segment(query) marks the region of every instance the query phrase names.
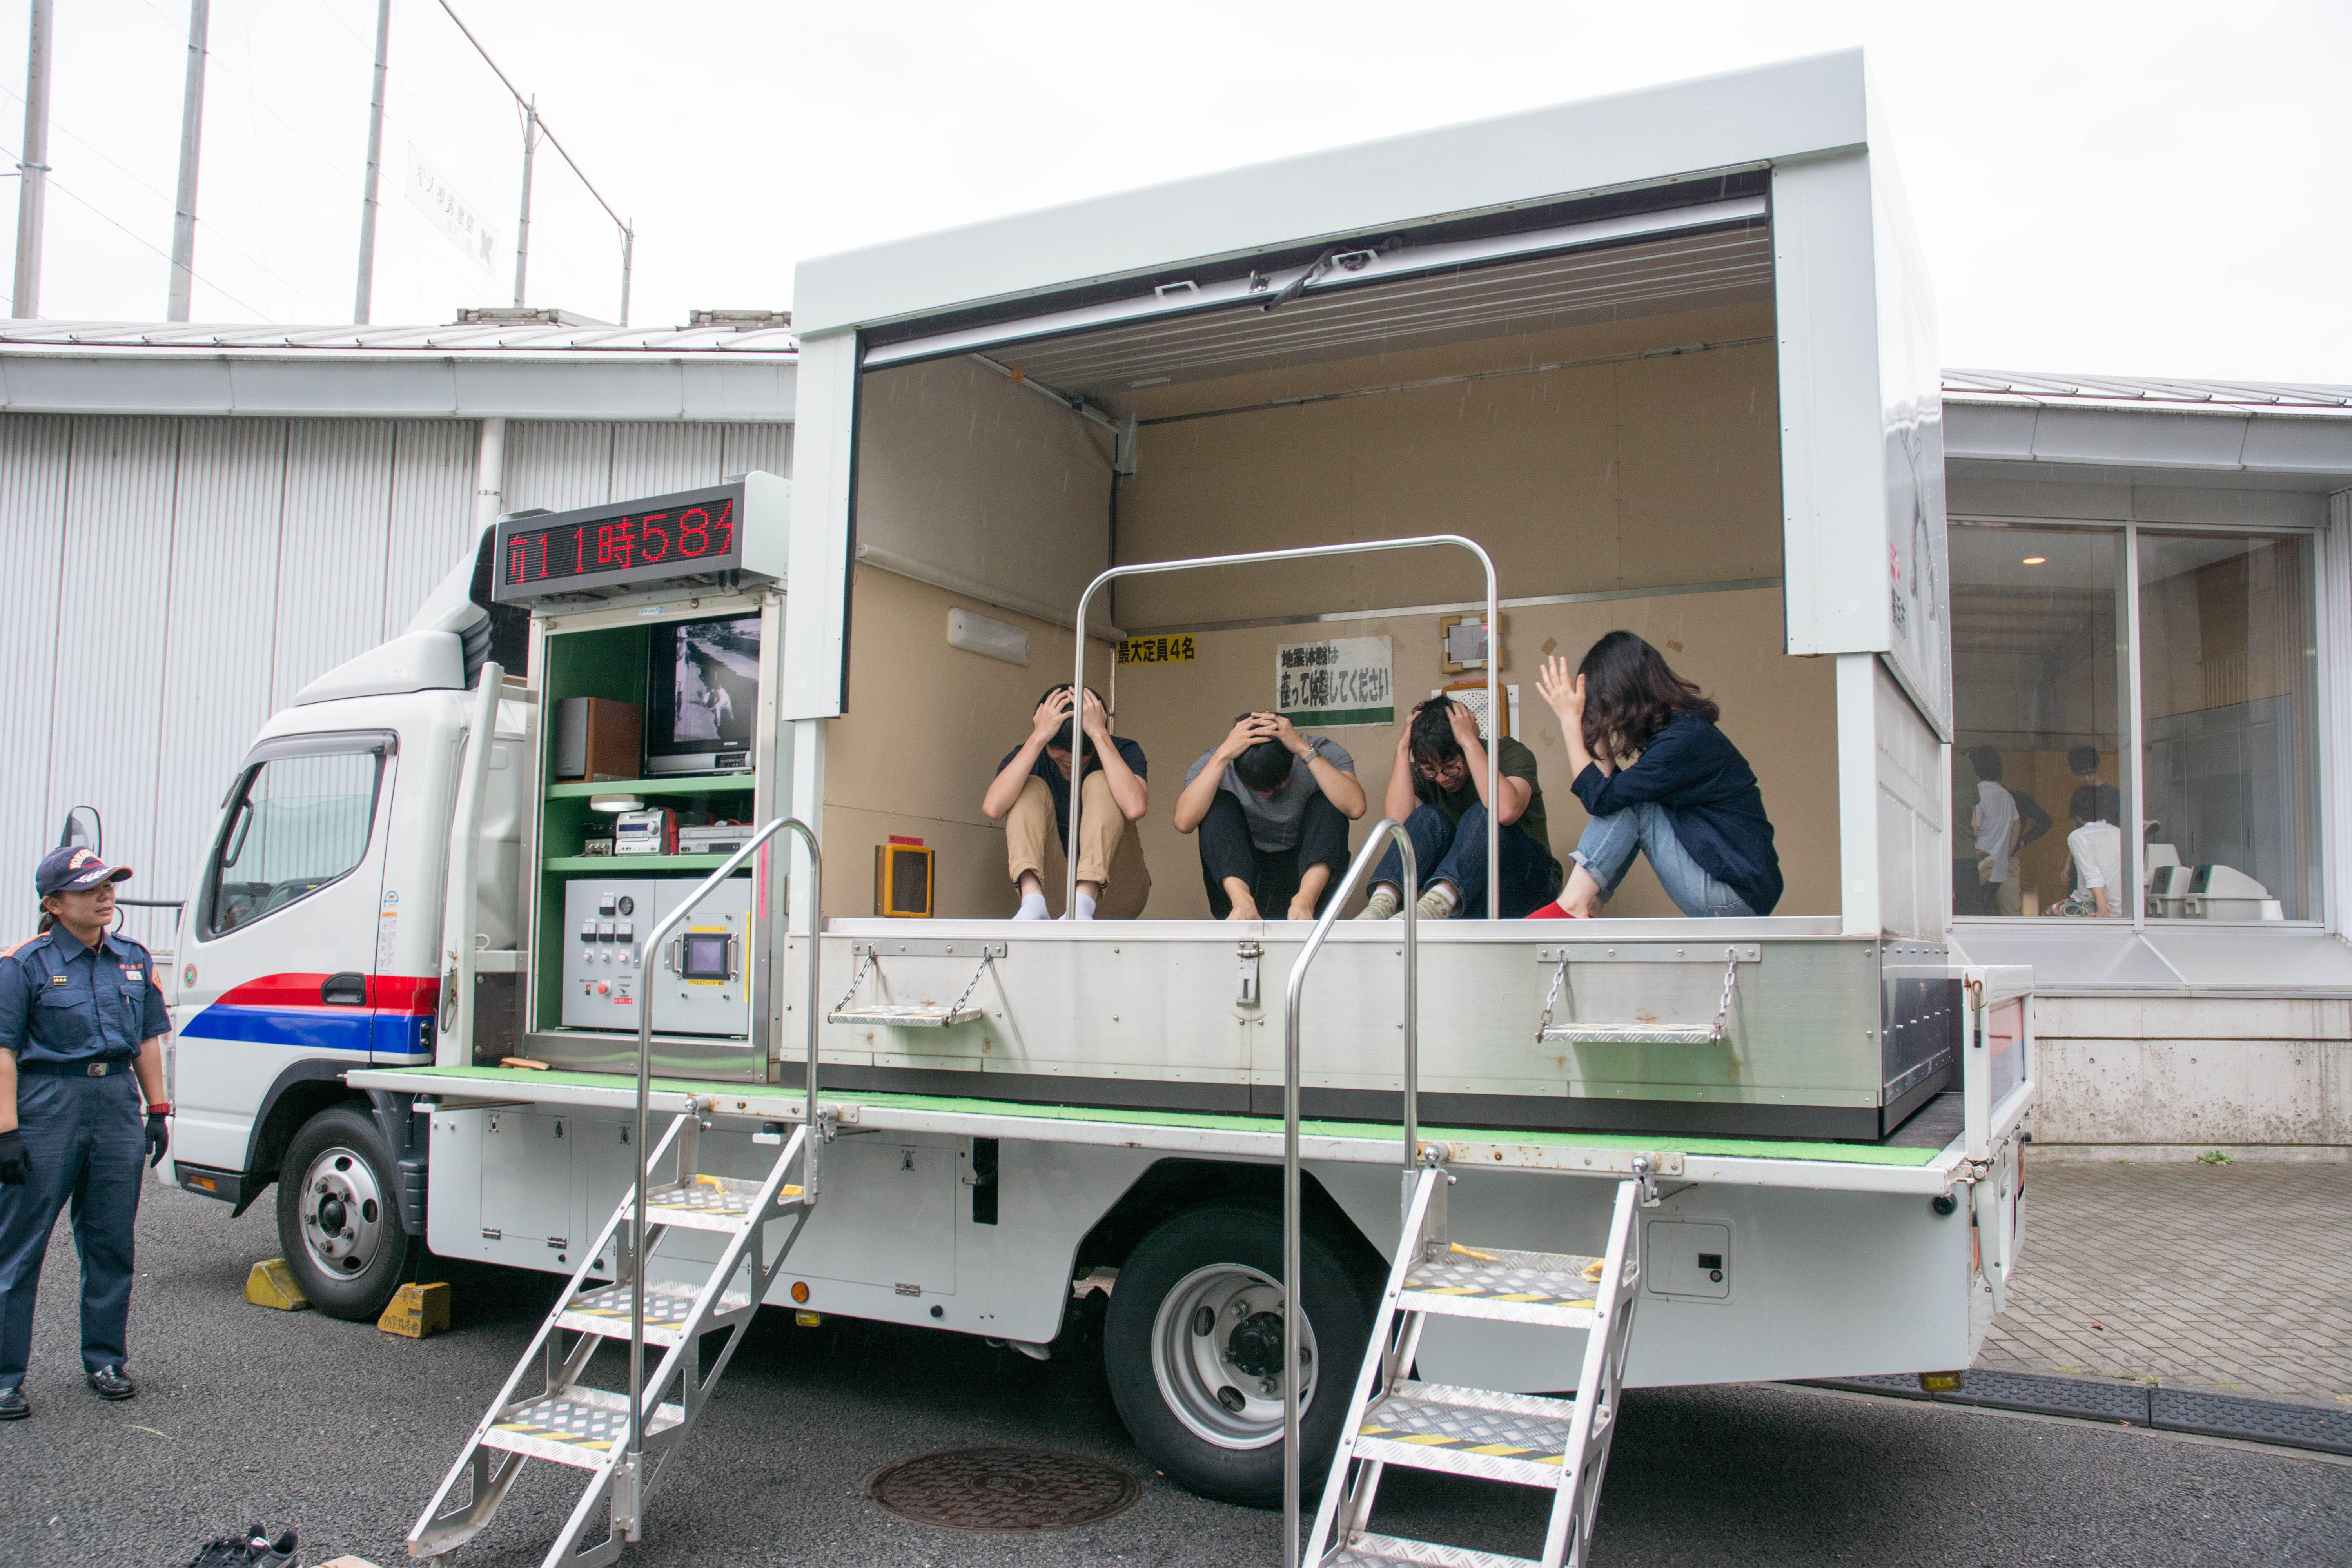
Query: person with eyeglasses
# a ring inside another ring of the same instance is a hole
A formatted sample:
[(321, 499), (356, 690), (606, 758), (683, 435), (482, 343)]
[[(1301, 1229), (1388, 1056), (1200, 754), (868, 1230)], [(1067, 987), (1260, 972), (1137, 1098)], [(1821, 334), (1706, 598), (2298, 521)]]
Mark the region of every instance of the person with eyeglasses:
[[(1488, 758), (1484, 739), (1468, 707), (1442, 695), (1416, 705), (1399, 742), (1382, 806), (1384, 815), (1402, 823), (1412, 842), (1422, 890), (1414, 906), (1420, 919), (1483, 918), (1487, 914), (1486, 843), (1489, 817), (1498, 826), (1499, 912), (1507, 919), (1524, 918), (1550, 901), (1564, 885), (1563, 868), (1551, 853), (1536, 754), (1507, 734), (1496, 743), (1496, 799), (1486, 800)], [(1358, 919), (1387, 919), (1402, 912), (1402, 859), (1393, 844), (1374, 872), (1370, 899)]]

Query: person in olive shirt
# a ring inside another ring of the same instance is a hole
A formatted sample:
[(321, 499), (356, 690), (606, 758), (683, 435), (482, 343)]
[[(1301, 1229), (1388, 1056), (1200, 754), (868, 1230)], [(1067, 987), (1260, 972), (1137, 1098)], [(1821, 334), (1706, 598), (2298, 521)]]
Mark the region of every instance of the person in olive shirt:
[[(1412, 843), (1422, 889), (1415, 909), (1421, 919), (1482, 918), (1486, 914), (1487, 754), (1475, 720), (1466, 706), (1440, 695), (1416, 706), (1400, 740), (1383, 802), (1383, 815), (1402, 823)], [(1564, 882), (1562, 868), (1551, 854), (1536, 757), (1522, 742), (1505, 735), (1496, 746), (1497, 800), (1492, 804), (1492, 818), (1499, 826), (1499, 905), (1504, 918), (1521, 919), (1552, 900)], [(1385, 919), (1399, 913), (1402, 899), (1402, 860), (1393, 845), (1375, 870), (1370, 901), (1359, 919)]]

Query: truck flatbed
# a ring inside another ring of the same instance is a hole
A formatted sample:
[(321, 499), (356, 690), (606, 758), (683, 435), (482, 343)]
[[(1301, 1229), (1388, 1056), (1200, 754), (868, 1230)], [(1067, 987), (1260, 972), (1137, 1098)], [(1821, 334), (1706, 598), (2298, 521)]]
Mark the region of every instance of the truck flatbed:
[[(1946, 1093), (1890, 1138), (1874, 1143), (1651, 1135), (1637, 1144), (1613, 1133), (1422, 1128), (1422, 1141), (1444, 1143), (1452, 1166), (1622, 1178), (1637, 1155), (1650, 1155), (1657, 1174), (1686, 1182), (1924, 1195), (1948, 1193), (1965, 1163), (1958, 1093)], [(838, 1110), (843, 1127), (1160, 1150), (1172, 1153), (1280, 1160), (1284, 1131), (1279, 1118), (1061, 1106), (873, 1091), (824, 1092), (821, 1102)], [(356, 1089), (439, 1097), (451, 1110), (497, 1102), (566, 1106), (618, 1112), (635, 1106), (635, 1081), (610, 1074), (494, 1067), (355, 1068), (346, 1079)], [(684, 1110), (690, 1096), (709, 1100), (713, 1112), (730, 1119), (795, 1123), (804, 1115), (805, 1099), (797, 1089), (656, 1078), (649, 1104), (664, 1115)], [(1402, 1165), (1400, 1126), (1311, 1119), (1301, 1123), (1301, 1156), (1308, 1162)]]

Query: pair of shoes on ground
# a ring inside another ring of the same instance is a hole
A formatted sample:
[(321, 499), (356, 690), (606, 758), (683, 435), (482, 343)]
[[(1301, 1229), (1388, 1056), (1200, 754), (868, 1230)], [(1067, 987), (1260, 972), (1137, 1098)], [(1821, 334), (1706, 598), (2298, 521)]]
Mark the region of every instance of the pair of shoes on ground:
[(296, 1533), (289, 1529), (272, 1540), (264, 1525), (257, 1524), (242, 1534), (217, 1537), (199, 1551), (186, 1568), (283, 1568), (293, 1562), (297, 1541)]
[[(136, 1394), (136, 1384), (119, 1365), (108, 1365), (87, 1373), (89, 1387), (101, 1397), (112, 1401), (127, 1400)], [(0, 1421), (24, 1419), (29, 1415), (29, 1404), (24, 1389), (20, 1386), (0, 1392)]]

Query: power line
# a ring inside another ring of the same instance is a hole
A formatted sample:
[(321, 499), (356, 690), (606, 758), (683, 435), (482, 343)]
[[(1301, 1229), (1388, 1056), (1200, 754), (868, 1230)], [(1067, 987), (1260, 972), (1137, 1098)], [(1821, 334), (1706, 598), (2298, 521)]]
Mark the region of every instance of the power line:
[[(535, 110), (535, 106), (513, 84), (455, 11), (448, 0), (437, 0), (441, 6), (520, 106)], [(580, 181), (617, 226), (626, 232), (630, 226), (600, 195), (541, 116), (538, 120), (541, 132), (565, 160)]]

